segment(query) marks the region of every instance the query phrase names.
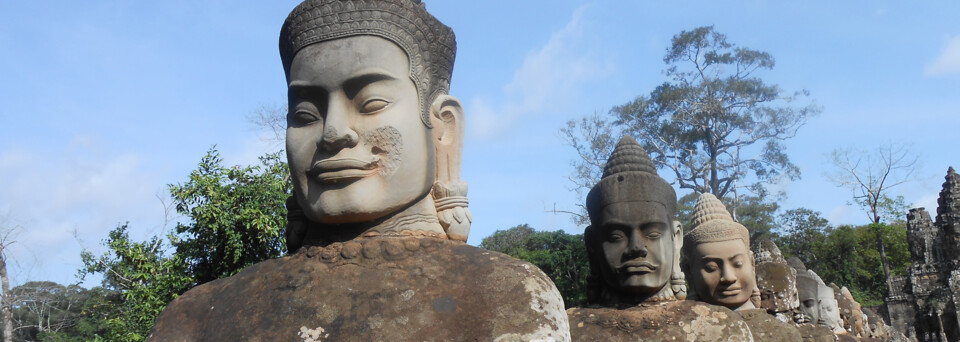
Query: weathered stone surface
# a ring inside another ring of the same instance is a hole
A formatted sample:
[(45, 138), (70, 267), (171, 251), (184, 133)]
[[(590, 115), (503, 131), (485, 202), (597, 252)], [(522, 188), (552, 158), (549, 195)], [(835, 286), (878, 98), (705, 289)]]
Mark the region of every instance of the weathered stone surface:
[(251, 266), (234, 276), (199, 286), (172, 302), (159, 318), (149, 341), (160, 341), (487, 341), (568, 340), (568, 328), (562, 300), (552, 282), (535, 266), (503, 255), (449, 240), (424, 237), (373, 237), (322, 247), (305, 247), (294, 255), (267, 261)]
[[(846, 287), (835, 289), (835, 296), (840, 310), (840, 314), (844, 330), (853, 335), (859, 337), (866, 336), (865, 328), (866, 326), (865, 317), (861, 309), (861, 305), (855, 300), (850, 292)], [(832, 287), (836, 287), (836, 285), (831, 283)]]
[(768, 314), (765, 309), (751, 309), (747, 310), (741, 310), (737, 311), (743, 318), (750, 330), (755, 341), (778, 341), (801, 341), (801, 334), (794, 324), (782, 322), (772, 315)]
[(788, 322), (795, 322), (799, 313), (799, 299), (796, 288), (796, 270), (784, 264), (776, 263), (764, 263), (756, 267), (758, 286), (761, 292), (761, 308), (765, 309), (769, 313), (778, 317), (781, 321)]
[(642, 305), (625, 309), (601, 308), (573, 308), (567, 310), (571, 331), (572, 341), (705, 341), (753, 341), (750, 329), (738, 314), (726, 308), (695, 301), (669, 301)]

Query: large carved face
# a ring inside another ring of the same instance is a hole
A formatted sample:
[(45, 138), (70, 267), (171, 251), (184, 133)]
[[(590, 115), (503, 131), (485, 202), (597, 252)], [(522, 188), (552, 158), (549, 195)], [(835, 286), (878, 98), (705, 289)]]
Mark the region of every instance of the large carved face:
[(610, 204), (603, 208), (594, 227), (596, 240), (593, 244), (600, 246), (595, 253), (603, 255), (602, 265), (598, 265), (603, 279), (607, 287), (624, 294), (642, 296), (656, 294), (669, 282), (673, 267), (675, 251), (672, 221), (664, 204), (648, 201), (630, 201)]
[(757, 285), (761, 292), (761, 307), (772, 313), (779, 312), (785, 312), (799, 307), (799, 301), (796, 288), (796, 271), (786, 264), (771, 262), (756, 265)]
[(732, 309), (738, 309), (748, 302), (756, 283), (753, 262), (753, 256), (748, 246), (738, 239), (724, 241), (700, 243), (693, 247), (690, 257), (691, 282), (700, 300), (713, 304), (722, 305)]
[(428, 129), (420, 120), (417, 88), (410, 78), (408, 57), (400, 47), (392, 42), (376, 36), (352, 36), (309, 45), (300, 50), (292, 60), (288, 76), (289, 109), (286, 148), (296, 196), (307, 217), (320, 223), (345, 223), (370, 221), (386, 216), (425, 196), (431, 188), (435, 173), (432, 143)]

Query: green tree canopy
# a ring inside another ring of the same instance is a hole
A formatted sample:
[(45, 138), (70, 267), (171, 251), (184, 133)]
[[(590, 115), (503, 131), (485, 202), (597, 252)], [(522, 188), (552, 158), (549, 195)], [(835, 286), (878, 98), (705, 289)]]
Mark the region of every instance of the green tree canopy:
[(522, 224), (506, 230), (499, 230), (482, 241), (479, 247), (503, 253), (534, 264), (550, 277), (562, 295), (566, 307), (583, 306), (586, 302), (586, 279), (589, 273), (589, 263), (582, 234), (571, 235), (559, 230), (554, 232), (536, 231), (527, 224)]

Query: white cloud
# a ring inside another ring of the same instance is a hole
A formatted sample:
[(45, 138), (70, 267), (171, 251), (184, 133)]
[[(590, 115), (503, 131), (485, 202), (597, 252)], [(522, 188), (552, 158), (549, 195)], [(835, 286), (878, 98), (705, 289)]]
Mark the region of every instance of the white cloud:
[(594, 49), (588, 48), (584, 32), (584, 14), (589, 7), (583, 6), (575, 11), (571, 19), (564, 28), (552, 34), (546, 44), (528, 53), (523, 63), (515, 72), (511, 81), (503, 87), (503, 97), (497, 105), (491, 105), (487, 99), (474, 98), (470, 106), (473, 111), (467, 113), (471, 132), (480, 137), (490, 137), (505, 130), (518, 118), (528, 115), (535, 115), (560, 104), (575, 101), (576, 89), (591, 79), (612, 72), (612, 65), (593, 53)]
[(924, 76), (942, 76), (952, 74), (960, 75), (960, 34), (950, 39), (945, 43), (942, 51), (934, 60), (927, 64), (924, 71)]

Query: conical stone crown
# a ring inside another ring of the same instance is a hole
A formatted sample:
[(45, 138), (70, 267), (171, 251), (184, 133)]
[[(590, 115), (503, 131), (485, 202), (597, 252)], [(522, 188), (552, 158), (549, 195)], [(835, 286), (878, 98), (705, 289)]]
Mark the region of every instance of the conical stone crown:
[(691, 228), (694, 229), (704, 223), (713, 220), (720, 220), (734, 222), (730, 214), (720, 200), (710, 193), (704, 193), (699, 197), (695, 207), (691, 224)]
[(655, 166), (647, 154), (635, 139), (628, 135), (621, 138), (608, 160), (604, 168), (602, 177), (606, 177), (617, 173), (635, 171), (656, 174)]
[(691, 248), (698, 244), (712, 242), (716, 242), (740, 239), (749, 249), (750, 243), (748, 230), (742, 225), (734, 221), (722, 202), (712, 194), (708, 193), (701, 194), (695, 207), (690, 231), (684, 236), (684, 249)]

